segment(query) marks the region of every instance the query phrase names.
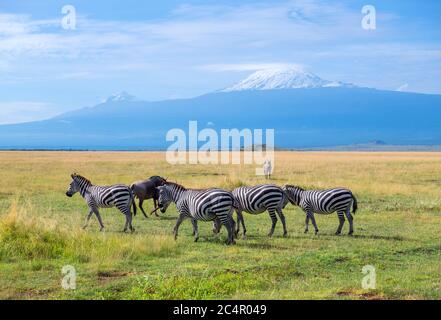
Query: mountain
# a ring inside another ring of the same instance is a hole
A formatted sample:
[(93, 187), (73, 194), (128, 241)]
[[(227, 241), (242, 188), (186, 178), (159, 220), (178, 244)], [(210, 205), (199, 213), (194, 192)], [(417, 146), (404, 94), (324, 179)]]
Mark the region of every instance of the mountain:
[[(287, 77), (288, 81), (274, 81), (282, 77), (283, 72), (273, 77), (268, 75), (265, 86), (258, 85), (251, 88), (216, 92), (193, 98), (150, 102), (140, 101), (128, 94), (110, 98), (97, 106), (81, 109), (42, 121), (0, 126), (0, 147), (5, 148), (62, 148), (85, 149), (166, 149), (174, 142), (165, 140), (167, 132), (174, 128), (182, 130), (188, 136), (189, 120), (198, 120), (198, 129), (211, 128), (220, 134), (221, 129), (243, 128), (256, 129), (275, 129), (275, 143), (277, 148), (312, 148), (364, 144), (370, 141), (386, 141), (388, 145), (441, 145), (441, 95), (435, 95), (379, 90), (346, 85), (333, 86), (328, 82), (307, 74), (302, 76), (304, 81), (293, 81), (301, 78), (299, 72), (295, 78)], [(303, 85), (307, 87), (291, 89), (297, 85)]]
[(314, 74), (305, 71), (301, 68), (297, 67), (289, 67), (287, 68), (277, 68), (260, 70), (255, 72), (245, 79), (234, 85), (223, 90), (225, 92), (249, 90), (263, 90), (286, 89), (312, 88), (329, 87), (355, 87), (354, 85), (340, 82), (338, 81), (333, 81), (325, 80)]
[(104, 102), (119, 102), (128, 101), (132, 101), (136, 100), (136, 97), (130, 94), (125, 91), (121, 91), (108, 97)]

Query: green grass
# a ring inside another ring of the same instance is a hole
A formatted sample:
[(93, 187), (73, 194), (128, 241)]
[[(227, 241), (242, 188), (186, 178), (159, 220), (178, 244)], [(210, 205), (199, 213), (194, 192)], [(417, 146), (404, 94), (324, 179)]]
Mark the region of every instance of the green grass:
[[(245, 215), (248, 232), (248, 239), (238, 239), (236, 246), (225, 246), (226, 230), (213, 236), (211, 223), (199, 223), (201, 236), (198, 243), (193, 242), (191, 223), (187, 221), (182, 224), (178, 240), (174, 241), (171, 233), (177, 216), (174, 206), (158, 218), (153, 216), (146, 219), (139, 212), (134, 220), (135, 234), (123, 234), (124, 216), (113, 208), (100, 211), (107, 230), (100, 234), (97, 221), (93, 219), (86, 232), (80, 228), (88, 211), (79, 194), (70, 199), (63, 195), (69, 183), (69, 173), (75, 169), (99, 184), (126, 183), (158, 173), (191, 187), (219, 186), (229, 188), (242, 184), (262, 183), (263, 179), (253, 175), (253, 167), (218, 166), (169, 166), (161, 153), (0, 153), (0, 170), (6, 173), (0, 184), (0, 298), (27, 299), (299, 299), (441, 299), (441, 184), (441, 154), (401, 153), (277, 153), (274, 183), (293, 183), (316, 188), (341, 185), (353, 189), (359, 200), (359, 210), (354, 219), (355, 236), (334, 236), (338, 223), (336, 215), (316, 216), (320, 232), (318, 236), (303, 233), (304, 215), (298, 208), (289, 205), (285, 211), (289, 234), (289, 238), (283, 238), (280, 221), (273, 238), (266, 237), (271, 224), (267, 214), (255, 216)], [(373, 264), (377, 273), (377, 287), (374, 291), (361, 289), (362, 267)], [(63, 265), (75, 266), (78, 276), (76, 290), (64, 290), (61, 286)], [(344, 232), (349, 230), (346, 222)]]

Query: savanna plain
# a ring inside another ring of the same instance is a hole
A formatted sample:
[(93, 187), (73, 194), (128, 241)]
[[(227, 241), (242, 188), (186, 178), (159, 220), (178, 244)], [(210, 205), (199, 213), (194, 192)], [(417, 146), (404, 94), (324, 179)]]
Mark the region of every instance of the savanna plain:
[[(134, 221), (135, 233), (122, 233), (125, 217), (115, 209), (100, 209), (106, 230), (101, 233), (94, 217), (86, 230), (81, 229), (88, 209), (80, 195), (69, 198), (64, 195), (71, 180), (70, 174), (75, 171), (89, 178), (94, 184), (105, 185), (120, 183), (128, 184), (157, 174), (191, 188), (219, 187), (230, 189), (243, 185), (251, 185), (268, 182), (265, 178), (255, 175), (255, 165), (172, 165), (166, 162), (165, 153), (154, 152), (17, 152), (0, 152), (0, 298), (5, 299), (441, 299), (441, 153), (317, 152), (276, 152), (273, 177), (269, 182), (281, 185), (289, 183), (308, 188), (348, 187), (357, 196), (359, 209), (354, 218), (355, 234), (349, 237), (347, 221), (341, 236), (334, 235), (338, 224), (337, 215), (315, 215), (320, 232), (316, 237), (312, 232), (304, 234), (304, 212), (290, 204), (285, 208), (289, 237), (283, 238), (280, 220), (272, 238), (266, 237), (271, 224), (268, 213), (254, 216), (244, 214), (248, 231), (246, 239), (238, 238), (236, 245), (226, 246), (226, 229), (218, 235), (213, 235), (211, 223), (199, 222), (200, 242), (193, 242), (191, 222), (187, 220), (182, 224), (177, 242), (173, 239), (172, 230), (178, 214), (173, 204), (165, 214), (144, 218), (139, 209)], [(76, 271), (76, 290), (65, 290), (62, 286), (62, 267), (72, 265)], [(376, 289), (362, 289), (363, 269), (366, 265), (374, 266), (376, 275)], [(154, 206), (149, 199), (144, 205), (149, 212)]]

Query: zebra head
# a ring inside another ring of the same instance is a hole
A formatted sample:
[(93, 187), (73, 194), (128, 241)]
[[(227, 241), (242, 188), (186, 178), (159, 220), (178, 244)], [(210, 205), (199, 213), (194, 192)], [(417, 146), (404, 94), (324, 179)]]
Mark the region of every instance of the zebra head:
[(91, 185), (91, 182), (87, 179), (82, 176), (75, 173), (74, 172), (71, 176), (72, 180), (66, 192), (66, 196), (71, 197), (76, 193), (79, 192), (83, 192), (87, 187)]
[(72, 180), (69, 186), (67, 191), (66, 192), (66, 196), (71, 197), (80, 190), (80, 188), (79, 184), (76, 179), (77, 175), (76, 173), (75, 173), (71, 175)]
[(173, 200), (170, 188), (166, 185), (161, 186), (157, 187), (159, 197), (158, 198), (158, 204), (159, 208), (162, 213), (165, 213), (168, 207)]
[(301, 199), (301, 195), (303, 192), (305, 190), (297, 186), (289, 185), (285, 185), (283, 188), (284, 191), (287, 196), (289, 201), (293, 204), (295, 205), (299, 205)]

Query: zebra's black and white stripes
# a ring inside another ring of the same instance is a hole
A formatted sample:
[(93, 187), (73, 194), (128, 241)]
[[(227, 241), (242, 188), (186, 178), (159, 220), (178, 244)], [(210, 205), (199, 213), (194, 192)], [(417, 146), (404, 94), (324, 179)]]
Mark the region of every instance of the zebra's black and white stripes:
[(310, 219), (315, 229), (315, 233), (317, 234), (318, 230), (315, 219), (314, 213), (323, 214), (330, 214), (334, 212), (337, 212), (339, 220), (339, 225), (336, 234), (340, 234), (346, 217), (349, 222), (349, 234), (353, 234), (353, 217), (350, 211), (352, 205), (353, 209), (353, 213), (355, 213), (357, 209), (357, 200), (350, 190), (343, 188), (336, 188), (324, 190), (305, 190), (299, 187), (290, 185), (285, 185), (284, 190), (288, 197), (288, 199), (292, 204), (297, 205), (303, 209), (306, 214), (305, 227), (305, 233), (308, 232), (309, 221)]
[[(219, 188), (201, 189), (188, 189), (178, 184), (167, 182), (166, 184), (157, 188), (160, 211), (165, 212), (171, 202), (175, 203), (179, 213), (174, 230), (174, 235), (177, 239), (179, 225), (187, 218), (191, 219), (196, 242), (198, 238), (198, 230), (197, 221), (213, 221), (215, 234), (224, 225), (228, 232), (228, 244), (232, 244), (242, 225), (244, 237), (247, 231), (242, 213), (258, 214), (268, 211), (272, 221), (272, 225), (268, 235), (272, 237), (279, 216), (283, 226), (283, 236), (287, 235), (285, 217), (282, 211), (289, 202), (302, 208), (306, 214), (305, 225), (305, 232), (308, 232), (310, 219), (317, 235), (319, 231), (313, 213), (324, 214), (338, 213), (339, 225), (335, 234), (340, 234), (346, 218), (349, 222), (349, 234), (353, 234), (353, 217), (351, 213), (351, 205), (354, 213), (357, 209), (357, 200), (350, 190), (343, 188), (336, 188), (324, 190), (305, 190), (297, 186), (287, 185), (282, 188), (273, 184), (267, 184), (239, 187), (230, 192)], [(133, 215), (136, 215), (136, 209), (133, 190), (126, 185), (120, 184), (108, 186), (95, 186), (86, 178), (77, 174), (71, 174), (72, 180), (66, 193), (70, 197), (79, 192), (90, 208), (84, 225), (85, 229), (92, 215), (95, 214), (103, 231), (104, 227), (98, 208), (116, 207), (126, 216), (125, 231), (129, 228), (133, 232), (131, 206), (133, 206)], [(237, 230), (232, 214), (235, 209), (238, 219)]]
[(284, 235), (285, 237), (287, 233), (285, 218), (282, 210), (286, 196), (283, 190), (278, 186), (271, 184), (264, 184), (250, 187), (247, 186), (239, 187), (233, 190), (232, 193), (237, 203), (236, 207), (236, 211), (238, 219), (237, 224), (237, 234), (240, 230), (240, 222), (244, 229), (243, 233), (246, 234), (246, 229), (242, 212), (244, 211), (251, 214), (259, 214), (268, 211), (272, 222), (272, 225), (270, 230), (268, 236), (272, 236), (277, 222), (277, 214), (282, 222)]
[(193, 189), (188, 189), (176, 183), (167, 182), (165, 185), (158, 187), (159, 193), (159, 200), (158, 202), (160, 210), (164, 213), (171, 202), (175, 203), (178, 210), (179, 214), (174, 230), (175, 239), (177, 238), (179, 226), (185, 218), (190, 218), (192, 221), (195, 239), (198, 240), (198, 231), (197, 220), (208, 221), (212, 221), (216, 220), (226, 227), (228, 234), (228, 244), (234, 244), (234, 221), (232, 217), (234, 198), (230, 192), (218, 188), (197, 190)]
[(97, 186), (92, 184), (89, 180), (82, 176), (77, 174), (72, 174), (71, 176), (72, 180), (66, 193), (67, 196), (72, 197), (77, 192), (79, 192), (86, 202), (89, 207), (89, 212), (86, 218), (86, 222), (82, 228), (86, 228), (92, 215), (95, 214), (99, 222), (101, 231), (104, 227), (99, 211), (99, 208), (117, 207), (126, 217), (126, 221), (124, 229), (124, 233), (129, 228), (134, 231), (132, 224), (132, 217), (130, 209), (131, 205), (133, 205), (134, 215), (136, 215), (136, 207), (134, 203), (134, 196), (131, 190), (128, 186), (120, 184), (109, 186)]

